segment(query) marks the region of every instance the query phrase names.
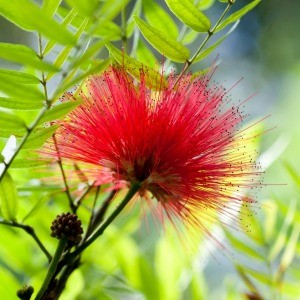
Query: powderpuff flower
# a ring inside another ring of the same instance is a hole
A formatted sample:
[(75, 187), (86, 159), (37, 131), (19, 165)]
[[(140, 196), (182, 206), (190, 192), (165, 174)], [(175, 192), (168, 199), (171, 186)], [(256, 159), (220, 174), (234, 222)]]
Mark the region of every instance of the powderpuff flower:
[(256, 155), (251, 143), (252, 137), (242, 125), (245, 115), (241, 110), (242, 104), (236, 105), (232, 104), (227, 90), (218, 84), (211, 82), (210, 75), (194, 79), (189, 75), (185, 75), (178, 79), (172, 75), (165, 80), (161, 74), (151, 88), (148, 84), (150, 80), (146, 70), (141, 70), (139, 81), (134, 80), (122, 66), (112, 66), (102, 74), (90, 77), (78, 93), (76, 97), (84, 101), (62, 123), (56, 135), (60, 158), (67, 159), (77, 163), (84, 163), (90, 166), (88, 175), (94, 177), (97, 185), (109, 184), (110, 188), (117, 190), (127, 189), (138, 182), (139, 188), (133, 200), (149, 205), (152, 211), (162, 222), (165, 217), (175, 223), (179, 221), (207, 231), (205, 221), (217, 216), (231, 216), (239, 203), (243, 200), (245, 189), (251, 188), (259, 184), (257, 179), (259, 174), (254, 160)]

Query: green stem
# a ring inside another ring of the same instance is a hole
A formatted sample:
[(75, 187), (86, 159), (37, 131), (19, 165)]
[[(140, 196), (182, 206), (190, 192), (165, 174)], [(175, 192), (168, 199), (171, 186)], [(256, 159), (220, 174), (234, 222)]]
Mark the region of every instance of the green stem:
[(95, 213), (94, 209), (92, 215), (91, 213), (91, 218), (89, 224), (86, 234), (84, 241), (85, 240), (89, 237), (89, 236), (102, 222), (104, 218), (106, 212), (112, 200), (115, 196), (117, 191), (112, 191), (110, 195), (103, 202), (101, 207)]
[(121, 36), (123, 48), (125, 53), (127, 53), (127, 43), (126, 26), (126, 7), (124, 6), (121, 11)]
[(0, 224), (23, 229), (26, 232), (33, 238), (39, 247), (46, 256), (49, 262), (49, 264), (52, 259), (52, 257), (40, 240), (37, 236), (34, 230), (31, 226), (22, 224), (15, 222), (9, 222), (4, 220), (0, 220)]
[(73, 260), (84, 250), (91, 244), (100, 236), (102, 235), (105, 230), (120, 213), (140, 188), (140, 184), (138, 183), (133, 183), (126, 195), (122, 201), (115, 210), (105, 221), (91, 236), (72, 253), (69, 254), (66, 258), (67, 261)]
[(41, 300), (48, 288), (49, 284), (53, 278), (54, 273), (55, 274), (58, 264), (63, 253), (68, 240), (65, 238), (60, 240), (55, 253), (49, 267), (48, 272), (40, 289), (35, 299), (36, 300)]
[(188, 69), (192, 64), (196, 58), (204, 48), (208, 42), (215, 32), (217, 28), (220, 24), (224, 18), (227, 12), (228, 12), (235, 1), (233, 0), (228, 0), (228, 4), (227, 6), (217, 21), (212, 29), (208, 30), (207, 35), (195, 53), (190, 60), (187, 61), (183, 69), (177, 78), (173, 86), (175, 87), (179, 81), (181, 77), (185, 74)]
[(63, 180), (64, 185), (67, 196), (69, 203), (70, 208), (74, 214), (76, 211), (76, 206), (74, 205), (72, 196), (70, 192), (69, 186), (67, 182), (66, 174), (65, 173), (60, 155), (59, 149), (56, 137), (54, 132), (54, 134), (52, 138), (54, 143), (56, 153), (57, 153), (58, 158), (57, 162), (59, 166)]
[(86, 195), (90, 192), (93, 187), (94, 187), (95, 181), (94, 181), (90, 184), (89, 184), (85, 191), (76, 199), (75, 199), (74, 203), (75, 207), (74, 213), (76, 213), (78, 209)]

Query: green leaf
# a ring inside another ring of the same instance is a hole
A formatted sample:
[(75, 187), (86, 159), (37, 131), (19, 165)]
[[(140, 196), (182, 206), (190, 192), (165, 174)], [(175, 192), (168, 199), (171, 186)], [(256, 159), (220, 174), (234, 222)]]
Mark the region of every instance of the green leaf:
[(167, 32), (172, 38), (177, 39), (178, 37), (178, 29), (174, 21), (164, 9), (159, 5), (152, 1), (145, 1), (143, 4), (145, 18), (150, 25), (155, 27), (158, 28), (164, 32)]
[[(59, 54), (53, 63), (55, 67), (59, 68), (58, 69), (62, 66), (69, 56), (73, 48), (72, 46), (66, 46)], [(80, 27), (78, 29), (75, 35), (75, 38), (78, 40), (82, 34), (86, 27), (88, 21), (86, 18), (82, 23)], [(51, 72), (47, 74), (46, 81), (49, 81), (55, 74), (55, 72)]]
[(120, 13), (122, 9), (125, 9), (130, 0), (111, 0), (109, 1), (105, 1), (102, 7), (101, 8), (101, 16), (105, 22), (113, 19)]
[(75, 44), (75, 40), (69, 31), (68, 31), (62, 27), (43, 10), (35, 4), (27, 0), (0, 0), (0, 15), (14, 23), (21, 28), (25, 30), (32, 31), (37, 31), (54, 41), (58, 42), (62, 44)]
[(90, 0), (86, 1), (78, 0), (66, 0), (70, 7), (74, 7), (75, 8), (81, 13), (87, 16), (91, 16), (95, 11), (97, 7), (98, 1), (99, 0)]
[(186, 62), (188, 59), (190, 54), (189, 49), (182, 45), (182, 44), (171, 38), (165, 33), (151, 26), (141, 19), (136, 16), (135, 15), (134, 20), (142, 33), (149, 43), (156, 49), (161, 53), (172, 60), (178, 62)]
[(118, 63), (125, 66), (126, 70), (134, 77), (138, 80), (140, 80), (141, 70), (145, 70), (147, 73), (147, 75), (145, 79), (146, 81), (146, 85), (150, 87), (155, 89), (157, 88), (159, 89), (166, 86), (166, 82), (162, 75), (155, 70), (148, 67), (144, 65), (138, 61), (127, 55), (110, 44), (105, 45), (109, 51)]
[(276, 223), (278, 216), (278, 206), (277, 206), (275, 201), (267, 200), (265, 200), (262, 207), (264, 214), (264, 220), (263, 224), (265, 239), (267, 243), (270, 243), (273, 237), (276, 232)]
[(27, 66), (34, 68), (38, 70), (51, 71), (58, 71), (58, 69), (49, 63), (43, 61), (38, 58), (36, 52), (32, 49), (26, 46), (17, 44), (1, 43), (0, 44), (0, 58)]
[(5, 160), (4, 156), (0, 153), (0, 163), (3, 163)]
[(0, 183), (0, 197), (1, 211), (2, 215), (5, 220), (14, 220), (17, 214), (18, 210), (18, 205), (17, 192), (15, 184), (12, 178), (7, 171)]
[(276, 239), (270, 251), (269, 256), (269, 260), (271, 261), (275, 260), (277, 256), (282, 250), (285, 247), (286, 243), (286, 239), (288, 234), (288, 230), (294, 219), (295, 214), (296, 210), (296, 205), (295, 201), (292, 201), (289, 206), (289, 208), (288, 213), (287, 213), (282, 226)]
[(220, 24), (217, 27), (215, 32), (217, 32), (223, 29), (230, 24), (237, 21), (238, 20), (262, 1), (260, 0), (254, 0), (249, 4), (245, 6), (241, 9), (232, 14), (227, 18)]
[[(195, 6), (200, 10), (204, 10), (208, 9), (214, 4), (215, 0), (202, 0)], [(227, 0), (226, 0), (227, 2), (229, 1)]]
[(300, 185), (300, 174), (298, 174), (294, 167), (289, 163), (287, 162), (284, 163), (286, 169), (293, 180), (299, 187)]
[(11, 169), (24, 169), (38, 167), (47, 164), (48, 162), (44, 160), (39, 160), (35, 158), (36, 159), (17, 158), (19, 159), (14, 159), (14, 160), (10, 166)]
[(259, 252), (254, 250), (253, 248), (249, 246), (243, 241), (233, 236), (228, 230), (224, 230), (226, 234), (226, 236), (231, 243), (234, 248), (235, 249), (246, 255), (256, 259), (264, 260), (265, 258), (264, 256), (259, 253)]
[(52, 121), (60, 118), (63, 117), (82, 103), (82, 101), (68, 101), (68, 102), (57, 105), (52, 108), (46, 112), (42, 118), (40, 119), (39, 124), (46, 122)]
[(39, 79), (31, 75), (25, 73), (14, 71), (8, 70), (4, 70), (0, 69), (0, 91), (5, 92), (8, 96), (15, 97), (21, 99), (39, 100), (43, 100), (44, 96), (42, 92), (35, 86), (32, 84), (36, 84), (40, 83)]
[(194, 6), (192, 2), (188, 0), (165, 0), (171, 11), (184, 23), (191, 28), (198, 32), (207, 32), (210, 28), (210, 21), (201, 11), (200, 12), (196, 6)]
[(26, 100), (22, 99), (12, 98), (0, 97), (0, 107), (2, 107), (10, 109), (29, 110), (33, 110), (42, 108), (44, 106), (43, 105), (42, 101), (34, 101), (36, 100), (30, 101), (30, 99)]
[(91, 67), (88, 71), (81, 74), (70, 80), (64, 82), (59, 90), (58, 89), (55, 95), (54, 98), (58, 97), (65, 91), (86, 79), (89, 75), (100, 73), (105, 69), (106, 69), (110, 62), (110, 59), (106, 59), (108, 60), (105, 60), (93, 67)]
[(288, 267), (291, 263), (295, 255), (297, 243), (299, 241), (300, 231), (300, 226), (297, 224), (295, 224), (293, 228), (293, 230), (287, 243), (286, 243), (284, 251), (280, 262), (279, 269), (282, 274)]
[(25, 73), (11, 70), (1, 69), (0, 70), (0, 79), (4, 78), (9, 80), (11, 81), (15, 81), (16, 84), (39, 84), (40, 82), (40, 80), (36, 77), (32, 75)]
[(230, 34), (234, 31), (237, 26), (239, 22), (238, 20), (227, 33), (218, 40), (212, 45), (207, 48), (199, 53), (199, 55), (195, 58), (194, 62), (197, 62), (202, 60), (207, 56), (213, 52)]
[(138, 43), (136, 51), (136, 56), (137, 60), (143, 63), (145, 63), (145, 65), (150, 65), (148, 66), (154, 67), (157, 62), (156, 58), (154, 55), (145, 44), (144, 44), (142, 40), (139, 40)]
[(42, 9), (50, 16), (52, 17), (56, 12), (62, 1), (63, 0), (44, 0), (42, 5)]
[(95, 30), (94, 29), (92, 34), (111, 41), (116, 40), (120, 40), (121, 38), (122, 32), (120, 27), (115, 23), (111, 21), (109, 21), (102, 23), (101, 21), (100, 24)]
[[(68, 26), (70, 24), (77, 14), (77, 10), (76, 9), (72, 9), (72, 10), (68, 12), (67, 10), (61, 7), (59, 7), (58, 10), (59, 12), (63, 11), (63, 12), (67, 11), (66, 15), (62, 15), (64, 16), (64, 20), (62, 22), (60, 26), (66, 29)], [(44, 55), (48, 54), (51, 50), (56, 44), (56, 42), (51, 40), (49, 40), (45, 46), (43, 53)]]
[(24, 121), (20, 118), (17, 116), (13, 114), (8, 112), (0, 111), (0, 126), (1, 130), (7, 131), (11, 131), (13, 132), (18, 131), (22, 131), (22, 132), (26, 130), (26, 125)]
[(251, 291), (255, 293), (257, 292), (257, 289), (251, 279), (245, 272), (244, 268), (241, 265), (235, 264), (235, 267), (237, 271), (239, 274), (239, 275), (243, 280), (249, 289)]
[(31, 134), (23, 146), (22, 149), (36, 149), (41, 147), (47, 139), (51, 137), (55, 132), (58, 129), (59, 125), (55, 125), (45, 128), (40, 128), (36, 129), (34, 133)]
[(270, 275), (269, 275), (257, 270), (254, 270), (250, 268), (243, 266), (243, 270), (254, 278), (263, 283), (268, 285), (272, 282), (271, 281)]
[(98, 53), (103, 47), (107, 41), (105, 40), (99, 40), (89, 47), (83, 55), (76, 60), (72, 66), (74, 68), (78, 67), (90, 60), (93, 56), (97, 55)]

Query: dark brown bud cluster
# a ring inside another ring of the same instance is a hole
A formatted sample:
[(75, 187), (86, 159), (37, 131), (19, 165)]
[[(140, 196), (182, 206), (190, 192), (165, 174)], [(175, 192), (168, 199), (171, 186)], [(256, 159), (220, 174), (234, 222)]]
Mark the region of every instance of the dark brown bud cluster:
[(32, 294), (33, 294), (34, 290), (32, 286), (28, 286), (27, 285), (23, 286), (23, 288), (18, 290), (17, 293), (18, 298), (22, 300), (28, 300), (30, 299)]
[(74, 244), (78, 244), (80, 242), (82, 233), (83, 233), (83, 230), (81, 226), (81, 222), (78, 218), (76, 214), (72, 214), (68, 212), (69, 213), (62, 213), (61, 215), (57, 215), (56, 219), (52, 222), (51, 229), (51, 236), (56, 238), (59, 239), (65, 238), (70, 242)]

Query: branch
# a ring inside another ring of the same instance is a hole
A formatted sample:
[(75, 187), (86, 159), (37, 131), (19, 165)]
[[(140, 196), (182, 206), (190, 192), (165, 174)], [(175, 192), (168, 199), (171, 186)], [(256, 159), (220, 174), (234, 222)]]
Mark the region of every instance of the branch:
[(37, 236), (34, 230), (31, 226), (18, 223), (14, 221), (11, 222), (3, 220), (0, 220), (0, 224), (23, 229), (26, 232), (33, 238), (39, 247), (46, 256), (50, 264), (52, 257), (40, 240)]

